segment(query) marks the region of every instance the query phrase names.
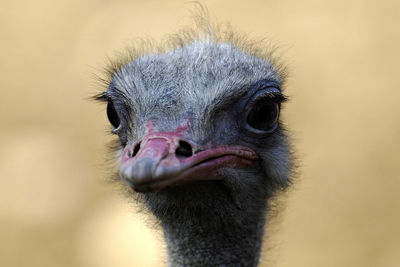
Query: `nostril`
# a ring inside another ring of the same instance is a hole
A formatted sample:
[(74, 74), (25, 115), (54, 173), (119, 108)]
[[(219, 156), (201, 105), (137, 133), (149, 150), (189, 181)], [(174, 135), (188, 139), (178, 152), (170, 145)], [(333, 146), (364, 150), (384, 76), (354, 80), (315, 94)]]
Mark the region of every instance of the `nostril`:
[(140, 142), (135, 145), (132, 155), (130, 156), (133, 157), (139, 152), (140, 148)]
[(188, 142), (184, 141), (179, 141), (179, 145), (175, 152), (177, 157), (189, 157), (193, 155), (192, 147)]

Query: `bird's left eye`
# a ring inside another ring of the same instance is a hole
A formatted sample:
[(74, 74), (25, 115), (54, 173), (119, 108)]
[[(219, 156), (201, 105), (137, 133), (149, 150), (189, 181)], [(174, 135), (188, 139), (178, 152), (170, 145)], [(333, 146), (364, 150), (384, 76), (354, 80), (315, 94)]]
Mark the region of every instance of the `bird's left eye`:
[(279, 116), (279, 104), (276, 103), (269, 99), (260, 99), (253, 105), (247, 117), (247, 123), (251, 128), (262, 131), (271, 131), (276, 127)]
[(116, 129), (118, 128), (120, 124), (120, 120), (118, 114), (112, 101), (110, 100), (109, 99), (107, 106), (107, 115), (108, 119), (112, 126)]

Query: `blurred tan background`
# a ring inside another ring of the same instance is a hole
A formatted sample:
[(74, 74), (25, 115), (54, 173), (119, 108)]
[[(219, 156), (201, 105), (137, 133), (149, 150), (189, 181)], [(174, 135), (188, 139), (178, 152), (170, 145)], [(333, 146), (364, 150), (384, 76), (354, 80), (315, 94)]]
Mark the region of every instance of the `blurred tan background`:
[[(107, 58), (122, 50), (137, 37), (150, 36), (157, 39), (190, 23), (190, 6), (183, 1), (74, 0), (4, 1), (0, 1), (0, 78), (0, 266), (164, 266), (165, 252), (160, 234), (145, 228), (142, 217), (136, 214), (133, 207), (110, 186), (105, 185), (105, 144), (113, 138), (109, 135), (104, 106), (86, 100), (99, 90), (92, 73), (101, 73)], [(299, 180), (289, 195), (279, 228), (273, 231), (269, 250), (263, 252), (262, 266), (400, 266), (400, 118), (400, 48), (400, 0), (370, 1), (352, 0), (327, 1), (251, 0), (243, 1), (205, 1), (212, 15), (223, 21), (229, 21), (238, 29), (255, 37), (265, 36), (280, 47), (291, 73), (286, 92), (292, 97), (283, 114), (291, 130), (301, 166)]]

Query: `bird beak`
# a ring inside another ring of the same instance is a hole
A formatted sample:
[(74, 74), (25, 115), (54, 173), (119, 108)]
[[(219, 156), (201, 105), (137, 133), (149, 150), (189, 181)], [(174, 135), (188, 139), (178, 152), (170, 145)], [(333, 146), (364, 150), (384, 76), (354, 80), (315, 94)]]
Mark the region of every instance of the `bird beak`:
[[(215, 148), (209, 148), (197, 153), (183, 156), (177, 152), (180, 145), (180, 136), (173, 135), (170, 133), (155, 133), (145, 136), (140, 144), (126, 146), (123, 151), (120, 169), (120, 175), (123, 181), (129, 184), (135, 191), (142, 192), (151, 192), (158, 191), (168, 186), (175, 185), (194, 180), (200, 180), (221, 179), (216, 172), (221, 168), (226, 167), (236, 168), (249, 165), (256, 157), (255, 152), (249, 148), (238, 146), (222, 146)], [(201, 150), (197, 145), (184, 141), (192, 147), (192, 151)]]

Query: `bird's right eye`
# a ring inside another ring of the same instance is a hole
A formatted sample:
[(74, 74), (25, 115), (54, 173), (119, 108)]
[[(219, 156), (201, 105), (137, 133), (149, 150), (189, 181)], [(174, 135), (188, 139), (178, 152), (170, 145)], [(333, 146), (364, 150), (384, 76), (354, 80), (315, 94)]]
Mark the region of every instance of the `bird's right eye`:
[(110, 100), (109, 99), (107, 106), (107, 116), (109, 121), (114, 128), (115, 129), (117, 129), (118, 128), (120, 124), (120, 120), (118, 114), (112, 101)]

